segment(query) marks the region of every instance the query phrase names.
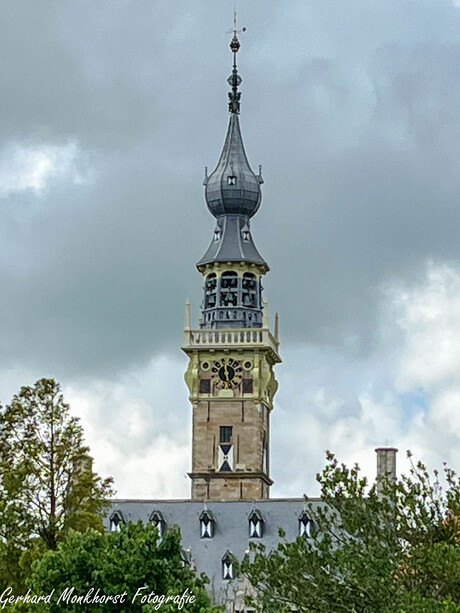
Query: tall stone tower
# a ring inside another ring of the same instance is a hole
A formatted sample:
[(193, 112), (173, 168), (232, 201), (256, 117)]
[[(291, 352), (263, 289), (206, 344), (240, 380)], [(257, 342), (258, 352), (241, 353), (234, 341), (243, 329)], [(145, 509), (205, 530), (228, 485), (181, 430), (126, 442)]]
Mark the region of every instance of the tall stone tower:
[(277, 386), (273, 366), (281, 361), (278, 351), (278, 318), (275, 324), (275, 334), (270, 333), (266, 300), (262, 299), (262, 277), (270, 269), (254, 245), (249, 222), (260, 207), (262, 178), (260, 166), (258, 176), (253, 172), (246, 157), (239, 122), (241, 78), (237, 69), (237, 54), (240, 47), (236, 22), (230, 47), (233, 54), (233, 69), (229, 79), (229, 125), (223, 149), (216, 168), (204, 181), (206, 202), (209, 210), (217, 220), (211, 245), (196, 266), (204, 278), (204, 297), (199, 327), (191, 329), (190, 305), (187, 301), (184, 350), (189, 357), (189, 364), (185, 376), (193, 409), (192, 469), (192, 500), (249, 500), (268, 499), (271, 482), (269, 474), (269, 451), (270, 415)]

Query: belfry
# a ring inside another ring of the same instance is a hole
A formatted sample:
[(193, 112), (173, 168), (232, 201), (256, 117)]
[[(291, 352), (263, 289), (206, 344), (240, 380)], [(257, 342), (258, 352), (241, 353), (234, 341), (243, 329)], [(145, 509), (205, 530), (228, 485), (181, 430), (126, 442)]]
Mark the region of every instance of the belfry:
[(269, 329), (267, 302), (262, 299), (262, 280), (269, 267), (256, 248), (249, 223), (260, 207), (262, 176), (252, 171), (244, 149), (239, 120), (241, 94), (239, 87), (242, 81), (237, 68), (237, 56), (240, 46), (236, 24), (230, 46), (233, 56), (233, 69), (229, 79), (229, 125), (222, 152), (215, 170), (208, 176), (206, 168), (204, 181), (206, 203), (216, 222), (211, 244), (196, 266), (204, 279), (204, 294), (199, 325), (195, 328), (191, 327), (190, 303), (186, 307), (185, 341), (183, 349), (190, 358), (185, 377), (193, 410), (192, 470), (189, 474), (192, 481), (192, 500), (208, 500), (219, 501), (268, 499), (271, 482), (269, 474), (269, 450), (270, 416), (277, 387), (273, 366), (280, 361), (277, 316), (273, 335)]

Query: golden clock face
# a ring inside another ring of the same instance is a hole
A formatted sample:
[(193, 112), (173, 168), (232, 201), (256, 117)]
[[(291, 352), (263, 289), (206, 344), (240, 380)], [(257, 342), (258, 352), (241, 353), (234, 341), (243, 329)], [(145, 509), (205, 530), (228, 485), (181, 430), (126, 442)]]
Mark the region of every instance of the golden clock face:
[(217, 387), (221, 389), (235, 389), (240, 383), (243, 376), (243, 372), (241, 364), (239, 361), (232, 358), (223, 358), (214, 362), (211, 369), (212, 373), (212, 379)]

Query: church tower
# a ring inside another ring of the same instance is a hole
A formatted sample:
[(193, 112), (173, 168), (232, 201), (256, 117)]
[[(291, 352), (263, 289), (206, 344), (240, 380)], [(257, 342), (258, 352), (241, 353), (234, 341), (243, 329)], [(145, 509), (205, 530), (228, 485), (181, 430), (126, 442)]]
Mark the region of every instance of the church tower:
[(207, 207), (216, 220), (212, 243), (196, 266), (204, 278), (204, 297), (198, 329), (191, 329), (190, 305), (187, 300), (184, 350), (189, 357), (189, 364), (185, 376), (193, 409), (192, 471), (188, 474), (192, 481), (192, 500), (267, 500), (272, 482), (269, 475), (269, 451), (270, 415), (277, 386), (273, 366), (281, 360), (278, 351), (278, 317), (275, 323), (275, 334), (270, 333), (266, 300), (262, 299), (262, 280), (269, 267), (256, 248), (250, 229), (250, 221), (259, 208), (261, 201), (261, 166), (257, 175), (252, 170), (246, 157), (239, 123), (241, 78), (237, 69), (237, 54), (240, 47), (236, 22), (230, 46), (233, 56), (233, 69), (229, 79), (229, 125), (223, 149), (216, 168), (209, 176), (206, 169), (204, 182)]

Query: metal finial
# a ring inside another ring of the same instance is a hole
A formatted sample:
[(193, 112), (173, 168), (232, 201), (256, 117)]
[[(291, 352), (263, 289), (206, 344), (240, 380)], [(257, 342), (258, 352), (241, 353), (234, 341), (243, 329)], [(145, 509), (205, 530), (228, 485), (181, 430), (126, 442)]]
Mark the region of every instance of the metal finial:
[(232, 73), (227, 80), (232, 89), (232, 91), (228, 93), (229, 101), (229, 112), (238, 114), (240, 110), (240, 103), (241, 93), (237, 90), (242, 81), (242, 79), (238, 73), (237, 66), (237, 54), (241, 45), (238, 38), (238, 33), (247, 31), (245, 27), (240, 30), (237, 29), (237, 14), (235, 9), (234, 14), (234, 19), (233, 36), (230, 44), (230, 48), (233, 54), (233, 68)]

